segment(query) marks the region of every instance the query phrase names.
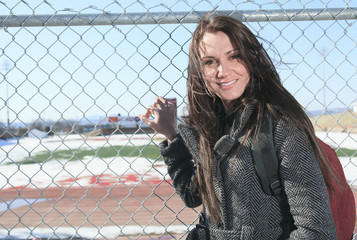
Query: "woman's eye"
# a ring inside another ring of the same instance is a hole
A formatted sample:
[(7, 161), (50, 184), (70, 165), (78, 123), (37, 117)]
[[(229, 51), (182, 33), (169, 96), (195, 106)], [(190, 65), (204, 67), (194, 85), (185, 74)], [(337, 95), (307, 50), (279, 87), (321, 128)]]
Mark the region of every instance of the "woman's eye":
[(206, 60), (205, 62), (204, 60), (204, 65), (211, 65), (215, 62), (212, 60)]
[(240, 57), (240, 55), (236, 54), (234, 55), (233, 56), (232, 54), (231, 59), (239, 59)]

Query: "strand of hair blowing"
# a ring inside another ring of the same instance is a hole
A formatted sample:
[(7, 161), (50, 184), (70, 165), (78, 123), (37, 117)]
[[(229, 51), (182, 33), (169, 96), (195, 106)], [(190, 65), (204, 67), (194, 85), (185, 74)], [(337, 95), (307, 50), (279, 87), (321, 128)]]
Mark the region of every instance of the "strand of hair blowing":
[[(214, 105), (215, 99), (213, 96), (209, 96), (209, 92), (204, 83), (203, 77), (200, 70), (200, 64), (196, 61), (190, 61), (188, 69), (188, 75), (187, 88), (191, 90), (188, 91), (189, 109), (189, 114), (187, 119), (187, 123), (192, 126), (198, 131), (200, 138), (199, 146), (200, 148), (200, 159), (196, 163), (197, 169), (194, 181), (193, 187), (199, 189), (199, 193), (206, 208), (208, 216), (218, 225), (222, 222), (221, 210), (219, 201), (214, 191), (213, 182), (215, 160), (213, 156), (213, 146), (218, 139), (220, 129), (219, 120), (215, 114)], [(198, 48), (193, 48), (191, 43), (190, 51), (198, 51)]]
[[(214, 170), (215, 166), (217, 171), (219, 171), (213, 155), (213, 145), (218, 140), (220, 131), (219, 120), (214, 113), (213, 105), (214, 105), (212, 98), (205, 98), (200, 94), (195, 94), (194, 97), (197, 101), (197, 98), (204, 98), (199, 101), (189, 110), (191, 116), (195, 116), (191, 118), (190, 124), (196, 128), (200, 136), (200, 140), (199, 144), (200, 150), (200, 157), (199, 161), (196, 161), (197, 169), (197, 174), (195, 177), (194, 186), (198, 185), (200, 191), (200, 195), (205, 206), (208, 214), (218, 226), (222, 221), (221, 217), (220, 204), (214, 190), (213, 178), (215, 177)], [(206, 120), (210, 118), (210, 122)]]

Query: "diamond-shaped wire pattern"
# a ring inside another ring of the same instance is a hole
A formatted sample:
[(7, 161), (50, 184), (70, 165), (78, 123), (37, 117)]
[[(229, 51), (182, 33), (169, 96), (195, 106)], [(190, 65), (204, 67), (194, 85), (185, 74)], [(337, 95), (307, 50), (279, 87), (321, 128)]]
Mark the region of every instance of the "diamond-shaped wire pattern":
[(95, 1), (92, 6), (88, 1), (13, 0), (0, 2), (0, 229), (0, 238), (52, 238), (129, 239), (170, 237), (183, 240), (187, 231), (197, 222), (199, 209), (186, 208), (172, 187), (172, 183), (158, 151), (158, 143), (164, 139), (135, 118), (158, 96), (175, 99), (178, 109), (178, 116), (185, 114), (186, 100), (186, 79), (190, 39), (200, 17), (215, 8), (218, 13), (231, 15), (244, 22), (261, 40), (277, 67), (284, 85), (298, 100), (310, 115), (318, 136), (337, 148), (350, 186), (357, 186), (357, 40), (357, 5), (355, 1), (340, 0), (332, 1), (270, 0), (252, 1), (219, 0), (117, 1), (109, 0)]

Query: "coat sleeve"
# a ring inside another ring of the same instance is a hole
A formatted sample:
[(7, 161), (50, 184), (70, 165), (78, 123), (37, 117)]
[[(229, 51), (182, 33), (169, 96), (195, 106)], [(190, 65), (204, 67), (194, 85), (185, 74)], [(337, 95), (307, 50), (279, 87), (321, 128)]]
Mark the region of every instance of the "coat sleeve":
[(282, 184), (288, 199), (290, 209), (296, 228), (290, 235), (290, 239), (337, 239), (335, 227), (329, 203), (329, 198), (327, 188), (324, 181), (323, 175), (316, 157), (312, 149), (310, 141), (306, 135), (297, 129), (290, 126), (284, 126), (285, 123), (278, 125), (274, 135), (274, 141), (276, 141), (277, 153), (281, 161), (280, 170), (280, 175)]
[(168, 168), (168, 172), (173, 182), (174, 187), (176, 191), (180, 196), (184, 202), (186, 206), (193, 208), (200, 206), (202, 202), (197, 189), (192, 189), (192, 183), (195, 172), (195, 166), (193, 161), (192, 156), (189, 150), (186, 146), (180, 134), (179, 133), (169, 146), (166, 140), (160, 143), (160, 151)]

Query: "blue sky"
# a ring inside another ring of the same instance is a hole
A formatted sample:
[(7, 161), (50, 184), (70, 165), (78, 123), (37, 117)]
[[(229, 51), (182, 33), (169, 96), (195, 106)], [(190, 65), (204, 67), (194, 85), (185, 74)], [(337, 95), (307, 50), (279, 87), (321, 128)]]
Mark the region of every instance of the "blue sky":
[[(29, 122), (40, 118), (45, 120), (72, 119), (94, 116), (117, 115), (136, 115), (144, 111), (157, 95), (177, 98), (180, 112), (185, 104), (187, 55), (190, 38), (196, 24), (141, 25), (79, 27), (49, 27), (9, 28), (0, 30), (0, 60), (9, 62), (10, 68), (6, 75), (9, 86), (4, 79), (4, 63), (0, 77), (0, 122), (5, 122), (7, 115), (5, 104), (8, 95), (9, 117), (11, 122), (16, 121)], [(356, 61), (357, 57), (356, 41), (357, 37), (356, 20), (341, 21), (291, 22), (252, 22), (246, 23), (252, 31), (273, 44), (279, 54), (275, 54), (268, 43), (262, 42), (276, 63), (283, 82), (287, 89), (292, 92), (301, 104), (309, 110), (323, 109), (324, 105), (330, 108), (347, 107), (357, 99)], [(112, 1), (64, 1), (47, 1), (49, 4), (38, 1), (19, 2), (13, 1), (0, 2), (0, 16), (8, 16), (11, 12), (16, 15), (82, 13), (100, 13), (104, 10), (112, 13), (131, 12), (186, 11), (193, 9), (199, 11), (210, 11), (215, 5), (220, 10), (233, 10), (235, 3), (238, 10), (274, 9), (299, 9), (304, 6), (308, 8), (324, 8), (326, 2), (330, 8), (346, 6), (345, 1), (282, 1), (274, 3), (270, 1), (259, 1), (260, 5), (252, 1), (164, 1), (164, 5), (159, 1), (126, 1), (121, 5)], [(349, 7), (357, 7), (354, 1)]]

